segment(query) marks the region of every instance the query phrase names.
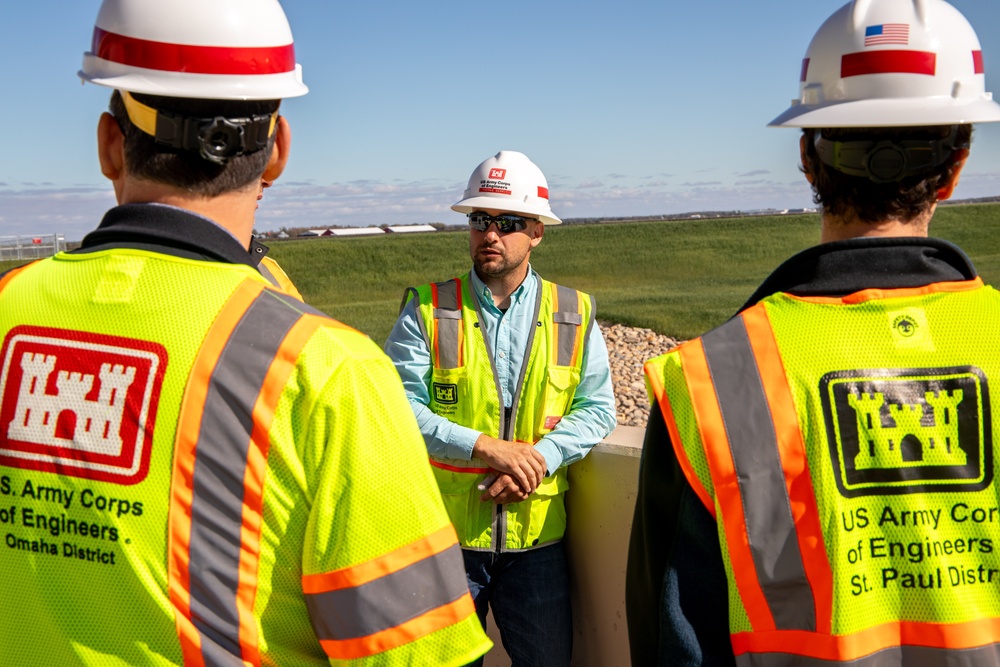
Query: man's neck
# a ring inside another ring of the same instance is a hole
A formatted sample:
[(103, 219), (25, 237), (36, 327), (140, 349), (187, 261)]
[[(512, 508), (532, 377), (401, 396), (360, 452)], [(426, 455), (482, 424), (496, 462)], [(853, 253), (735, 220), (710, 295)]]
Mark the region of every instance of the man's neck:
[(476, 272), (477, 277), (490, 289), (496, 307), (500, 309), (505, 310), (510, 306), (510, 297), (524, 281), (528, 272), (528, 264), (526, 263), (516, 271), (501, 277), (485, 277)]
[(822, 218), (821, 237), (821, 243), (866, 237), (927, 237), (929, 232), (929, 224), (936, 208), (934, 205), (928, 212), (910, 220), (887, 220), (875, 223), (869, 223), (858, 220), (856, 216), (835, 216), (824, 213)]
[(130, 179), (117, 193), (118, 204), (149, 203), (157, 203), (173, 206), (190, 211), (211, 220), (231, 233), (245, 248), (249, 248), (252, 237), (257, 192), (254, 188), (226, 193), (216, 197), (206, 197), (194, 196), (171, 187), (152, 182)]

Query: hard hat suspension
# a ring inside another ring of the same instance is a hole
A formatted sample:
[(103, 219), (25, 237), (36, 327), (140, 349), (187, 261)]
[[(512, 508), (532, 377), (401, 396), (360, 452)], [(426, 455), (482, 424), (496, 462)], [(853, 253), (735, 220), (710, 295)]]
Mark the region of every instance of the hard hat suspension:
[(948, 137), (940, 139), (914, 140), (871, 140), (837, 141), (824, 138), (820, 132), (815, 134), (814, 144), (821, 161), (836, 170), (851, 176), (866, 178), (875, 183), (897, 182), (907, 177), (923, 174), (945, 163), (956, 150), (969, 147), (958, 141), (958, 126), (953, 126)]
[(225, 164), (230, 158), (250, 154), (267, 147), (269, 139), (276, 125), (277, 112), (240, 118), (227, 118), (219, 116), (208, 118), (190, 117), (168, 111), (155, 109), (138, 101), (128, 91), (120, 91), (131, 122), (143, 132), (154, 137), (157, 144), (175, 149), (196, 152), (204, 159), (215, 164)]

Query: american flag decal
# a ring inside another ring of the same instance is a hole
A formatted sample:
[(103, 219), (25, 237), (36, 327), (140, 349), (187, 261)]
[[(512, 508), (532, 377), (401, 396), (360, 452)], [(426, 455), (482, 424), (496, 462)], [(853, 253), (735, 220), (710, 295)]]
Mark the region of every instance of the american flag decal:
[(886, 23), (867, 27), (865, 35), (865, 47), (871, 46), (891, 44), (898, 45), (908, 45), (909, 41), (909, 24)]

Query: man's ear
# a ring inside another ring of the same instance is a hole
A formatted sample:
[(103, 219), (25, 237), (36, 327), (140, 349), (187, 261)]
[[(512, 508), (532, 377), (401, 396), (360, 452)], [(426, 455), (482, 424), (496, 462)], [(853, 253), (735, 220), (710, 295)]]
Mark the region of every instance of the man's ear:
[(800, 138), (800, 158), (804, 173), (804, 175), (808, 182), (812, 185), (814, 180), (809, 168), (809, 161), (807, 155), (807, 139), (805, 134), (803, 133)]
[(110, 114), (106, 112), (101, 115), (97, 129), (98, 155), (101, 171), (104, 176), (113, 182), (117, 182), (123, 177), (125, 169), (124, 144), (123, 134), (115, 118)]
[(535, 225), (531, 233), (531, 247), (533, 248), (537, 246), (541, 241), (544, 234), (544, 224), (542, 221), (538, 221)]
[(956, 149), (956, 157), (952, 177), (949, 182), (939, 189), (937, 193), (937, 201), (945, 201), (951, 197), (960, 180), (960, 176), (970, 152), (968, 149)]
[(263, 180), (272, 181), (276, 180), (283, 172), (287, 163), (290, 151), (291, 139), (291, 132), (289, 123), (283, 116), (279, 116), (276, 122), (276, 126), (275, 131), (276, 135), (274, 144), (271, 155), (262, 177)]

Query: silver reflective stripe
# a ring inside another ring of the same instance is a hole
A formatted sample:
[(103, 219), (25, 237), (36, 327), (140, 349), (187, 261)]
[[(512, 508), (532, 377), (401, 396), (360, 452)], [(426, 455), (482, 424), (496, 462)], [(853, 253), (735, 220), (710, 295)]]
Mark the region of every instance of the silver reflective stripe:
[(364, 637), (399, 626), (430, 611), (451, 603), (468, 593), (468, 587), (464, 577), (455, 577), (454, 573), (465, 571), (460, 547), (456, 544), (444, 551), (360, 586), (335, 590), (324, 593), (306, 595), (306, 603), (319, 640), (346, 640)]
[[(458, 306), (460, 282), (456, 279), (441, 283), (437, 283), (437, 305), (434, 309), (434, 314), (437, 332), (437, 349), (439, 368), (446, 369), (459, 368), (459, 330), (462, 325), (460, 312)], [(442, 317), (442, 313), (450, 313), (454, 313)]]
[(268, 371), (286, 335), (301, 315), (301, 309), (293, 309), (275, 293), (264, 290), (247, 310), (227, 341), (209, 381), (196, 451), (192, 483), (190, 562), (191, 619), (200, 635), (205, 665), (243, 665), (239, 642), (239, 617), (235, 592), (238, 588), (245, 472), (253, 427), (252, 411)]
[(576, 346), (578, 329), (583, 323), (582, 315), (579, 310), (579, 300), (577, 290), (557, 285), (558, 303), (558, 310), (553, 313), (553, 321), (556, 332), (557, 346), (557, 366), (568, 366), (572, 364), (573, 356)]
[(553, 321), (560, 324), (570, 324), (578, 326), (583, 325), (583, 317), (581, 313), (575, 312), (570, 313), (568, 312), (555, 312), (553, 315)]
[(264, 263), (260, 263), (256, 267), (263, 277), (265, 277), (271, 284), (273, 286), (281, 290), (281, 285), (277, 279), (274, 275)]
[(737, 317), (702, 337), (705, 353), (729, 442), (745, 514), (744, 518), (758, 580), (778, 630), (816, 630), (814, 597), (805, 573), (785, 482), (775, 431), (765, 393), (743, 320)]
[(783, 653), (744, 654), (736, 658), (736, 664), (740, 667), (830, 667), (834, 665), (849, 665), (853, 667), (939, 667), (1000, 667), (1000, 643), (971, 649), (949, 649), (914, 646), (892, 647), (859, 659), (848, 661), (832, 661)]

